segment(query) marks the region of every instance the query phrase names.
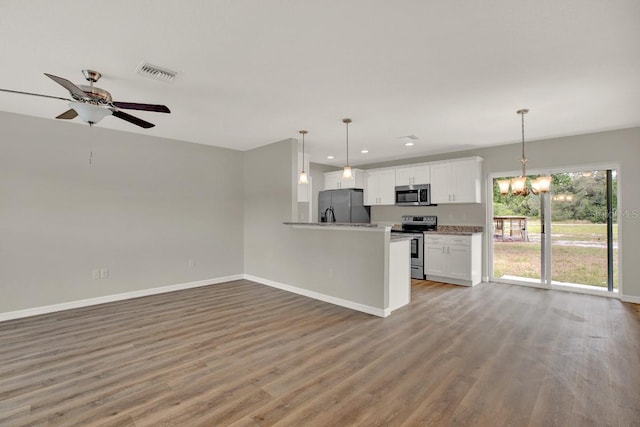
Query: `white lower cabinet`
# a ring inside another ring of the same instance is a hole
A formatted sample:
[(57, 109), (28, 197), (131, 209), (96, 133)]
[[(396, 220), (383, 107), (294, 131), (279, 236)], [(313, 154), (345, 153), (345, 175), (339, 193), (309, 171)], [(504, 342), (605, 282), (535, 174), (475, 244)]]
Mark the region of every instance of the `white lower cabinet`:
[(473, 286), (481, 282), (481, 232), (468, 235), (426, 234), (425, 236), (424, 264), (426, 279), (436, 281), (461, 285)]

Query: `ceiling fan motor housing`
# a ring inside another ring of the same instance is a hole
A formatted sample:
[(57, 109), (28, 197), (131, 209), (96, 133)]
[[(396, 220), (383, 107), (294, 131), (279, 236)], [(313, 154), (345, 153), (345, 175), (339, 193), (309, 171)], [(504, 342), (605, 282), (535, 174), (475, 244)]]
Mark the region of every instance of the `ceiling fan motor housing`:
[[(89, 98), (89, 102), (93, 102), (99, 104), (108, 104), (112, 102), (112, 98), (110, 93), (103, 89), (94, 86), (78, 85), (79, 88), (86, 93)], [(73, 93), (70, 94), (75, 100), (82, 101), (86, 101), (87, 99), (80, 98)]]
[(82, 72), (86, 80), (93, 83), (97, 82), (101, 77), (101, 73), (98, 72), (93, 70), (88, 70), (84, 69), (86, 70), (82, 70)]

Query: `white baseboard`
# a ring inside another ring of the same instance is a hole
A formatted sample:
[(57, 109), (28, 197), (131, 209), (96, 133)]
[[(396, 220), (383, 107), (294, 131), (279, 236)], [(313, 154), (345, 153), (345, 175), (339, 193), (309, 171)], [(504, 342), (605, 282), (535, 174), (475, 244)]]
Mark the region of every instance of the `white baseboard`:
[(2, 313), (0, 313), (0, 321), (4, 321), (44, 314), (112, 302), (164, 293), (193, 288), (199, 287), (243, 279), (243, 274), (229, 276), (197, 281), (146, 289), (80, 300), (14, 311)]
[(626, 302), (638, 304), (640, 304), (640, 297), (634, 296), (621, 295), (621, 301)]
[(293, 286), (255, 276), (244, 274), (244, 279), (294, 293), (314, 299), (359, 311), (380, 317), (387, 317), (391, 313), (391, 309), (382, 309), (339, 298), (324, 294)]

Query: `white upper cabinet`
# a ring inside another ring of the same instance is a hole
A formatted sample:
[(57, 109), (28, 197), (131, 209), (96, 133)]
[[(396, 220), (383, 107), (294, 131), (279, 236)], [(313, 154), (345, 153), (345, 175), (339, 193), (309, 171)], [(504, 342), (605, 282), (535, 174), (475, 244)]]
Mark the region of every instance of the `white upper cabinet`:
[(431, 165), (431, 202), (435, 204), (460, 203), (481, 203), (481, 187), (482, 159), (478, 157), (469, 158), (433, 163)]
[(396, 169), (386, 169), (365, 171), (364, 204), (368, 206), (377, 205), (394, 205), (395, 201)]
[(400, 186), (405, 185), (430, 184), (430, 166), (427, 164), (419, 164), (417, 165), (405, 166), (396, 168), (396, 185)]
[(364, 171), (359, 169), (352, 169), (352, 177), (349, 179), (342, 179), (343, 171), (327, 172), (324, 175), (324, 190), (344, 189), (353, 188), (362, 189), (364, 186)]

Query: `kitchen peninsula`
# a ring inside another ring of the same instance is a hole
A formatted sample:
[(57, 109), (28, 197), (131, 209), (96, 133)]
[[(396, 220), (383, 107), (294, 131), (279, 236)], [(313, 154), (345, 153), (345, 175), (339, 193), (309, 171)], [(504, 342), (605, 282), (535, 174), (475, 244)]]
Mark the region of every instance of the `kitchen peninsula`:
[(391, 236), (391, 226), (379, 226), (375, 224), (331, 223), (306, 223), (284, 222), (285, 226), (289, 227), (295, 241), (299, 242), (299, 247), (292, 248), (288, 257), (292, 262), (285, 268), (298, 272), (288, 284), (270, 284), (276, 287), (324, 301), (382, 317), (386, 317), (393, 311), (409, 303), (411, 291), (410, 276), (410, 242), (408, 238)]

